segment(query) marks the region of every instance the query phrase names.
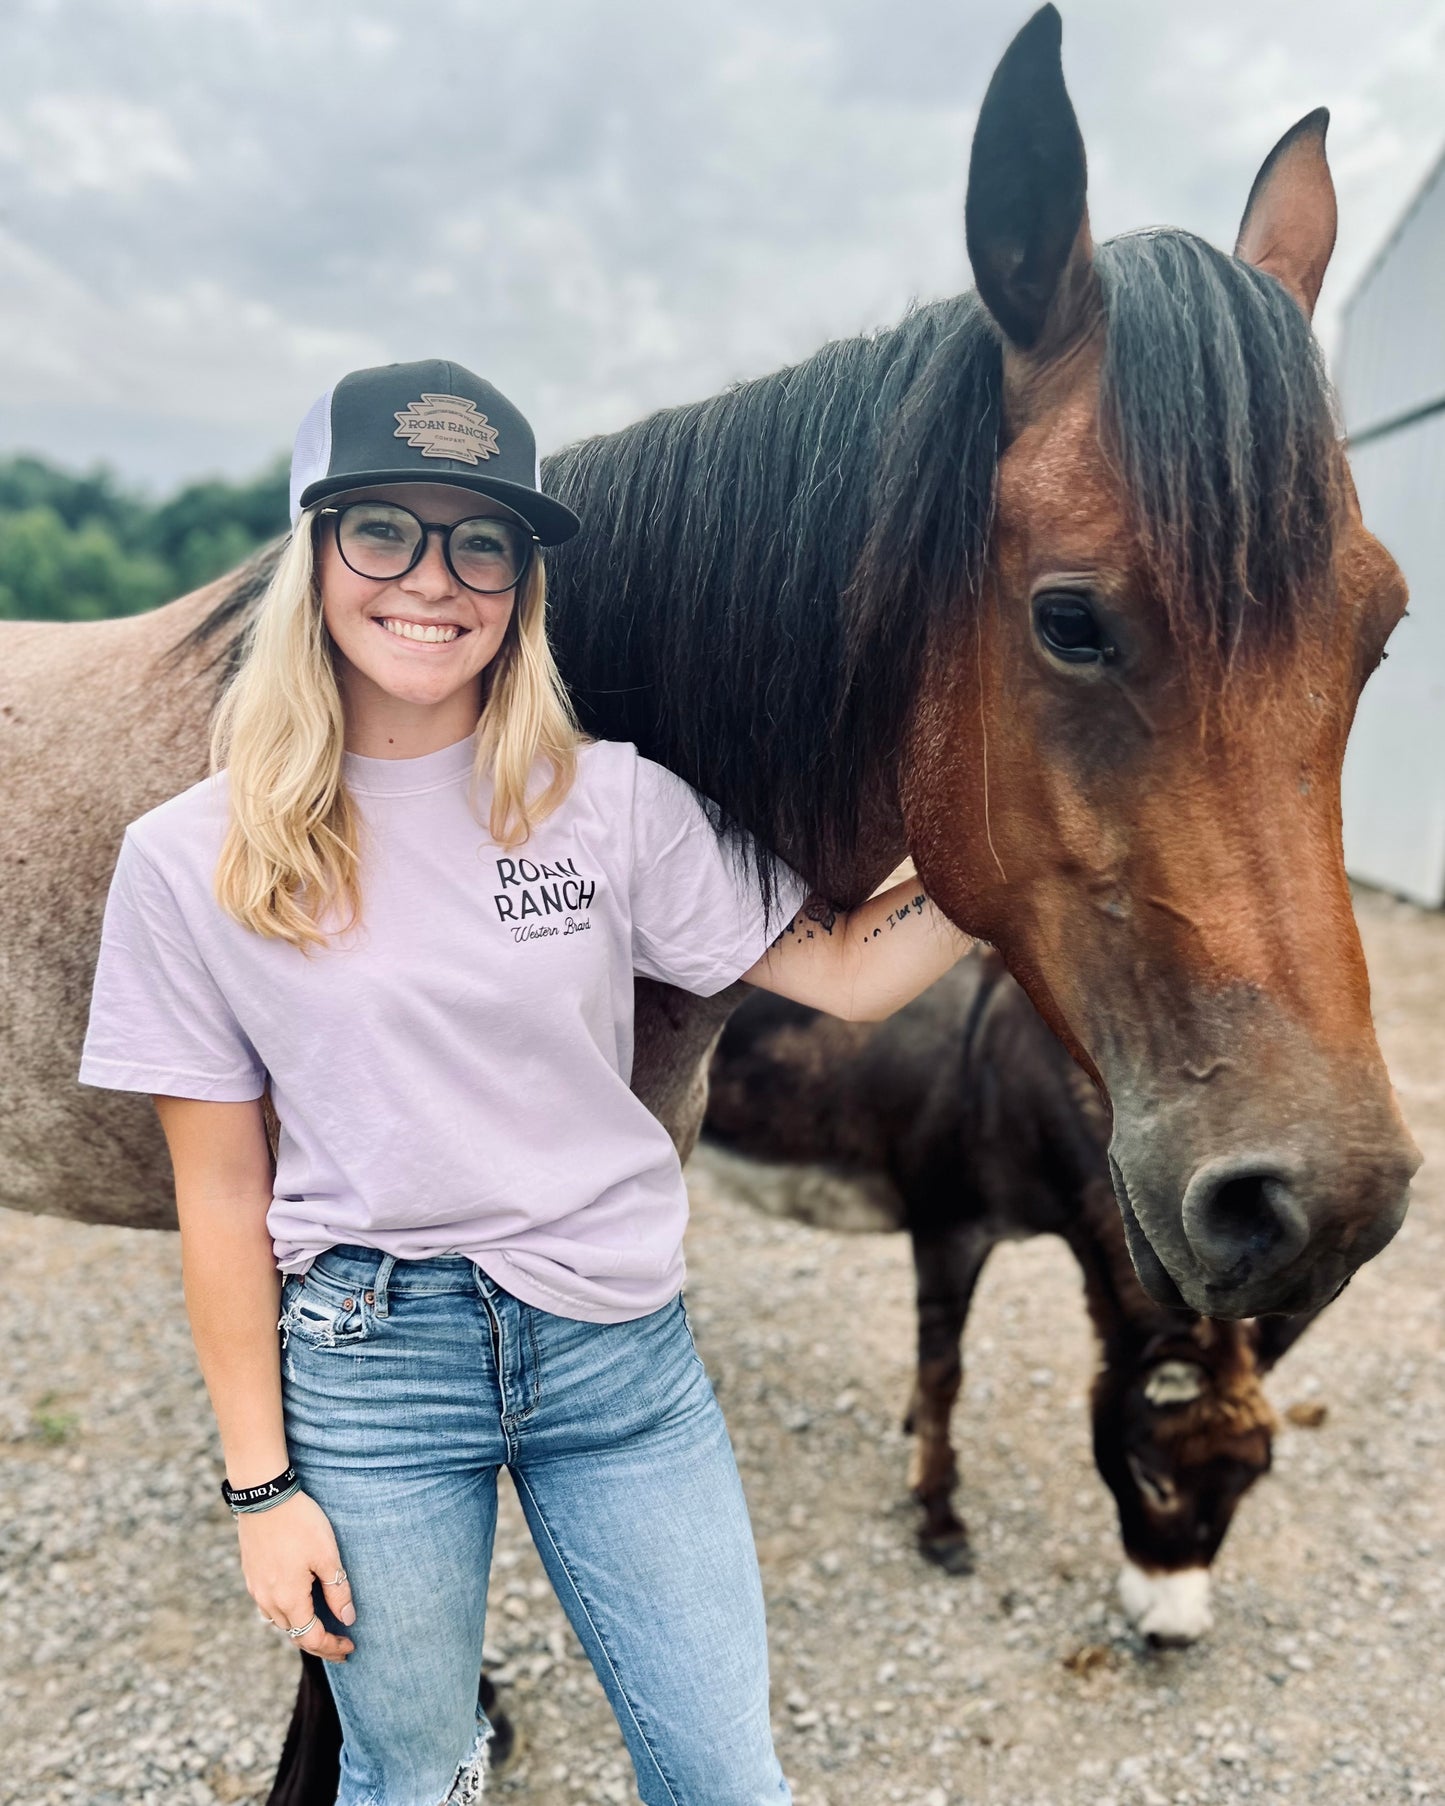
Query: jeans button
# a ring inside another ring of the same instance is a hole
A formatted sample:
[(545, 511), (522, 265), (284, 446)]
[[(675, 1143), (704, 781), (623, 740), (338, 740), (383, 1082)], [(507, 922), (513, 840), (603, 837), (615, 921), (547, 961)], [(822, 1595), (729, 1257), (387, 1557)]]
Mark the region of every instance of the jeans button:
[(364, 1301), (369, 1304), (375, 1303), (375, 1293), (369, 1290), (364, 1293)]
[(356, 1301), (351, 1297), (348, 1297), (343, 1300), (343, 1308), (349, 1311), (353, 1309)]

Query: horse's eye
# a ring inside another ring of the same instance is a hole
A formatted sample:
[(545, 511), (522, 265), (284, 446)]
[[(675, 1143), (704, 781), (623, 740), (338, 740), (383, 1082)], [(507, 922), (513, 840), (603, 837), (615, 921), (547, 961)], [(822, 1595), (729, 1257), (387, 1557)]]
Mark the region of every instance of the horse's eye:
[(1075, 595), (1054, 594), (1040, 597), (1035, 604), (1035, 623), (1040, 639), (1051, 654), (1064, 662), (1078, 664), (1098, 663), (1114, 658), (1115, 650), (1087, 601)]

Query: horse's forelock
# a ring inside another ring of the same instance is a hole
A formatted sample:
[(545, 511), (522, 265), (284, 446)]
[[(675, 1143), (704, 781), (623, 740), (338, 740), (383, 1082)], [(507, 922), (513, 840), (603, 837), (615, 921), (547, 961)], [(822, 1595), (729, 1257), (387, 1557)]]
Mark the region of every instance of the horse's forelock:
[(1279, 1422), (1263, 1389), (1249, 1334), (1242, 1324), (1204, 1319), (1195, 1326), (1194, 1335), (1200, 1346), (1208, 1381), (1197, 1400), (1158, 1415), (1155, 1432), (1159, 1440), (1174, 1447), (1181, 1460), (1190, 1465), (1227, 1451), (1230, 1444), (1245, 1444), (1262, 1434), (1272, 1436)]
[(1329, 575), (1339, 517), (1341, 461), (1335, 415), (1320, 350), (1300, 307), (1276, 279), (1183, 231), (1156, 230), (1119, 236), (1098, 247), (1095, 260), (1107, 315), (1100, 398), (1102, 437), (1127, 491), (1175, 640), (1187, 649), (1246, 654), (1289, 632), (1330, 593)]

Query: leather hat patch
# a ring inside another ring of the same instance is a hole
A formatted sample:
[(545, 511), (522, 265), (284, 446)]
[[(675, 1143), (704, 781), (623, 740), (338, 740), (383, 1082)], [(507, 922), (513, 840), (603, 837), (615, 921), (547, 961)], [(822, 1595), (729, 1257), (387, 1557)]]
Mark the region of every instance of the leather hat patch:
[(497, 431), (473, 401), (451, 395), (424, 393), (420, 399), (394, 415), (398, 423), (394, 436), (404, 438), (425, 457), (447, 458), (474, 464), (499, 453)]

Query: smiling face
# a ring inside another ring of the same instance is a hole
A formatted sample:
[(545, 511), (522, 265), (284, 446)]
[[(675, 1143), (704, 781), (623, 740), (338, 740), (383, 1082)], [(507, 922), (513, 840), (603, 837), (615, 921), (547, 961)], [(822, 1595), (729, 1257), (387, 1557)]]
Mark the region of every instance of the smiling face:
[[(499, 593), (475, 591), (457, 580), (447, 565), (440, 533), (429, 534), (423, 555), (413, 569), (394, 579), (376, 580), (351, 570), (338, 549), (336, 516), (327, 515), (316, 526), (316, 565), (324, 621), (335, 645), (337, 678), (346, 714), (346, 748), (370, 756), (415, 756), (453, 743), (475, 729), (482, 708), (483, 674), (502, 646), (514, 609), (516, 588)], [(415, 483), (360, 488), (329, 500), (338, 507), (364, 499), (399, 503), (425, 522), (448, 524), (481, 516), (517, 523), (510, 510), (473, 490), (448, 485)], [(396, 628), (457, 630), (448, 636), (407, 637)]]

